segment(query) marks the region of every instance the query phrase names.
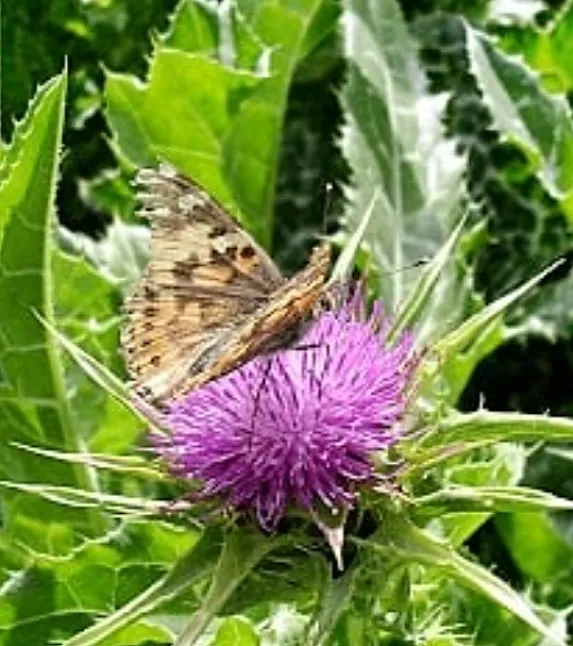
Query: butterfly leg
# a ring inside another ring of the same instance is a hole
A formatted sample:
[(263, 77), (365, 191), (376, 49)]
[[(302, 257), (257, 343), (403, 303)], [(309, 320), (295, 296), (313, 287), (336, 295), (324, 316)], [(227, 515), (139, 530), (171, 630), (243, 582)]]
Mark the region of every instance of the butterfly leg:
[(249, 437), (249, 448), (251, 448), (252, 440), (255, 429), (255, 421), (259, 408), (261, 396), (267, 379), (270, 373), (273, 355), (269, 353), (266, 358), (267, 359), (262, 376), (261, 380), (258, 385), (254, 394), (253, 401), (253, 408), (251, 418)]
[(323, 344), (315, 343), (312, 344), (300, 345), (289, 347), (288, 350), (295, 351), (305, 351), (319, 348), (324, 347)]

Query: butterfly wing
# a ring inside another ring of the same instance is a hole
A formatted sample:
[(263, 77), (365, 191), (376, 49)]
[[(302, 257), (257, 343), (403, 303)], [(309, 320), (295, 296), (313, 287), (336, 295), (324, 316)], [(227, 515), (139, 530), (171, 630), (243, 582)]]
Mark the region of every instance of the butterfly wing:
[(171, 392), (171, 396), (178, 397), (244, 363), (261, 352), (282, 346), (292, 338), (291, 332), (296, 330), (312, 313), (323, 294), (326, 277), (330, 263), (330, 244), (324, 243), (315, 248), (308, 265), (284, 284), (276, 289), (272, 296), (264, 302), (251, 314), (242, 317), (234, 328), (221, 337), (215, 351), (211, 353), (208, 364), (200, 373), (187, 373)]
[(286, 284), (282, 275), (269, 257), (223, 208), (196, 184), (168, 166), (161, 166), (159, 170), (142, 169), (136, 180), (140, 188), (138, 197), (143, 206), (142, 215), (149, 218), (151, 225), (150, 260), (141, 282), (126, 304), (127, 321), (122, 336), (128, 369), (134, 378), (136, 390), (154, 401), (161, 401), (179, 389), (184, 379), (202, 374), (229, 342), (236, 324), (267, 304), (272, 294)]

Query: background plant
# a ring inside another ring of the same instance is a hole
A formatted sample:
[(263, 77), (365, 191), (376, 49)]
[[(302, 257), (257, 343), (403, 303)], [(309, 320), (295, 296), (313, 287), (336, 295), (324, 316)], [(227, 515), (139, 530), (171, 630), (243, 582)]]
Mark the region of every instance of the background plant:
[[(3, 490), (1, 636), (4, 644), (169, 644), (190, 624), (209, 643), (455, 644), (538, 643), (549, 625), (564, 643), (572, 596), (570, 515), (550, 511), (571, 509), (570, 449), (531, 442), (572, 439), (569, 419), (492, 414), (483, 409), (568, 415), (572, 286), (567, 263), (503, 318), (498, 299), (570, 249), (572, 159), (568, 56), (573, 7), (533, 3), (530, 14), (501, 15), (498, 3), (427, 3), (308, 0), (301, 2), (105, 2), (4, 3), (2, 10), (2, 147), (0, 159), (0, 406)], [(219, 526), (197, 527), (187, 515), (161, 518), (162, 502), (180, 494), (178, 487), (165, 481), (146, 455), (142, 421), (110, 394), (122, 396), (123, 365), (117, 342), (121, 302), (145, 264), (147, 233), (135, 219), (129, 181), (136, 167), (153, 163), (164, 158), (194, 176), (231, 209), (289, 271), (301, 264), (324, 218), (327, 182), (335, 184), (334, 197), (327, 209), (329, 229), (343, 245), (371, 214), (357, 260), (370, 267), (371, 287), (393, 312), (408, 302), (404, 315), (440, 358), (424, 373), (430, 402), (424, 438), (401, 447), (411, 466), (403, 481), (411, 496), (405, 515), (388, 501), (376, 500), (366, 518), (352, 520), (347, 572), (338, 576), (316, 537), (304, 525), (272, 538)], [(432, 289), (422, 306), (407, 295), (427, 296), (416, 271), (396, 271), (425, 256), (437, 258), (423, 273)], [(465, 211), (470, 215), (454, 251), (450, 234)], [(62, 352), (53, 330), (61, 332), (71, 354)], [(446, 459), (453, 446), (461, 455)]]

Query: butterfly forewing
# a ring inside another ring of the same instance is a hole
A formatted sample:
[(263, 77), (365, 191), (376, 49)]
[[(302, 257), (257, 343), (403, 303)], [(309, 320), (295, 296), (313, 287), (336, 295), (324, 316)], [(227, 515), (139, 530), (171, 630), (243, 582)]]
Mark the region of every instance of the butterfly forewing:
[(127, 321), (122, 337), (128, 368), (135, 380), (136, 390), (157, 404), (181, 395), (236, 367), (266, 348), (278, 345), (277, 340), (285, 331), (308, 316), (321, 293), (329, 263), (329, 249), (324, 245), (316, 249), (310, 264), (287, 282), (270, 258), (223, 208), (195, 183), (168, 166), (161, 166), (159, 170), (144, 169), (138, 173), (139, 197), (143, 207), (141, 213), (151, 221), (150, 261), (140, 284), (126, 304)]

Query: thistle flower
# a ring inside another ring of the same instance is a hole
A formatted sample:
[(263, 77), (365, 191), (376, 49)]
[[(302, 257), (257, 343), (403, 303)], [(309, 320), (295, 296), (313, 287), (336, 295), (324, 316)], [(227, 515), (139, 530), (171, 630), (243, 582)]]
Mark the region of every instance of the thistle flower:
[(220, 496), (235, 509), (255, 511), (260, 525), (266, 529), (274, 528), (291, 503), (311, 512), (321, 505), (336, 511), (352, 508), (360, 485), (375, 479), (372, 453), (390, 447), (400, 436), (400, 421), (406, 409), (406, 396), (412, 373), (412, 336), (406, 332), (391, 348), (385, 344), (389, 325), (379, 302), (375, 302), (370, 317), (366, 315), (362, 290), (356, 289), (354, 294), (329, 311), (323, 312), (294, 346), (260, 356), (241, 367), (195, 391), (170, 406), (166, 417), (170, 433), (156, 442), (156, 447), (174, 474), (200, 482), (203, 497)]

